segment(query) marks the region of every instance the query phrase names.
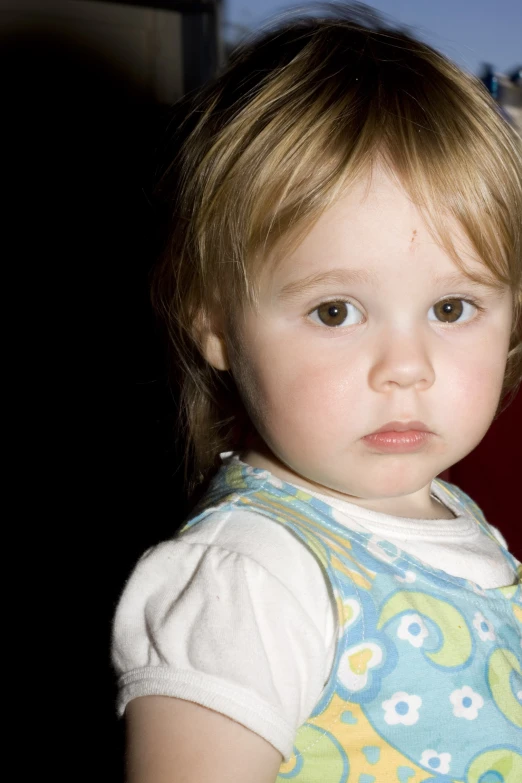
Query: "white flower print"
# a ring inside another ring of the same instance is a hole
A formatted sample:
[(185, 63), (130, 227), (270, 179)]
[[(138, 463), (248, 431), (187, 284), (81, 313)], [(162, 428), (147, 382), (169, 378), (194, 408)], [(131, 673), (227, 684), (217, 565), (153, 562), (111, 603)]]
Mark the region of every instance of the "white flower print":
[(474, 691), (469, 686), (465, 686), (450, 693), (450, 700), (453, 705), (453, 714), (458, 718), (463, 718), (467, 720), (475, 720), (478, 716), (478, 712), (484, 705), (484, 700), (482, 696)]
[(429, 635), (428, 629), (419, 614), (406, 614), (402, 619), (396, 634), (400, 639), (408, 641), (413, 646), (417, 648), (422, 647), (425, 638)]
[(397, 692), (388, 700), (382, 702), (382, 706), (385, 712), (384, 719), (389, 725), (394, 725), (401, 724), (410, 726), (416, 723), (419, 719), (419, 715), (418, 710), (422, 703), (422, 699), (416, 695), (411, 695), (405, 692)]
[(430, 769), (430, 771), (434, 771), (441, 774), (446, 774), (449, 772), (451, 759), (451, 754), (443, 752), (439, 754), (435, 750), (427, 749), (421, 754), (420, 764)]
[(482, 641), (494, 641), (496, 637), (492, 624), (487, 620), (481, 612), (476, 612), (474, 616), (473, 624), (479, 635)]

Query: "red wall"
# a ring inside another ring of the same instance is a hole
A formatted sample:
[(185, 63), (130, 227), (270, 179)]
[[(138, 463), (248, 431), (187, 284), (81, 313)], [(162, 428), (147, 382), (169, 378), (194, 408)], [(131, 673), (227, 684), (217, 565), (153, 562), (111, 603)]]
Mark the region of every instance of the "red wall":
[(488, 521), (500, 530), (506, 539), (513, 554), (522, 562), (522, 394), (520, 391), (516, 398), (494, 423), (478, 447), (463, 460), (450, 468), (448, 480), (460, 487), (481, 507)]

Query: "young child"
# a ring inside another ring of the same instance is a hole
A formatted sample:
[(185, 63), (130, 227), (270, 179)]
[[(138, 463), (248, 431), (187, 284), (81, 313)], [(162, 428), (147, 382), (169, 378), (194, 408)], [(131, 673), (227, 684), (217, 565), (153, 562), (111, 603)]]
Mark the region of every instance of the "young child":
[(513, 783), (522, 781), (522, 632), (521, 567), (469, 497), (436, 476), (470, 452), (485, 435), (507, 391), (515, 388), (522, 374), (521, 145), (479, 83), (426, 45), (366, 14), (348, 12), (321, 19), (299, 19), (270, 33), (235, 55), (227, 71), (195, 98), (178, 159), (171, 242), (155, 281), (155, 299), (172, 336), (182, 376), (182, 403), (196, 481), (208, 488), (179, 535), (145, 552), (125, 587), (115, 618), (113, 659), (121, 680), (119, 711), (127, 714), (129, 783), (227, 782), (372, 783), (451, 781)]

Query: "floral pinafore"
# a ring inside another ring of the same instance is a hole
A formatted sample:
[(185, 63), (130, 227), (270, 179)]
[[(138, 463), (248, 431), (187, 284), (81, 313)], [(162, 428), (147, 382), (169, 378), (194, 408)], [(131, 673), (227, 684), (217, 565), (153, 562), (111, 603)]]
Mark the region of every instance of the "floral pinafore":
[[(472, 582), (431, 567), (373, 535), (349, 530), (334, 519), (333, 509), (326, 503), (293, 486), (273, 479), (267, 472), (234, 461), (221, 469), (188, 528), (215, 510), (236, 507), (259, 513), (286, 527), (308, 547), (322, 566), (337, 604), (338, 638), (332, 670), (321, 697), (307, 721), (298, 729), (292, 756), (281, 765), (277, 783), (416, 783), (431, 781), (438, 783), (522, 783), (522, 603), (520, 579), (522, 568), (510, 554), (502, 550), (519, 575), (513, 586), (484, 590)], [(477, 506), (460, 489), (444, 482), (437, 482), (449, 499), (467, 509), (487, 534), (493, 536)]]

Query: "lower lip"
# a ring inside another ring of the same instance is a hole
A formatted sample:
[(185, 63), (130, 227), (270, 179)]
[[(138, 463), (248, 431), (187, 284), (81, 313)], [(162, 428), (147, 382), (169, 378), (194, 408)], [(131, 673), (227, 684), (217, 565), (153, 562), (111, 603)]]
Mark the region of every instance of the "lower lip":
[(432, 436), (431, 432), (420, 431), (416, 430), (410, 430), (402, 432), (389, 431), (376, 433), (366, 436), (362, 439), (366, 444), (382, 452), (391, 453), (401, 453), (414, 452), (422, 448)]

